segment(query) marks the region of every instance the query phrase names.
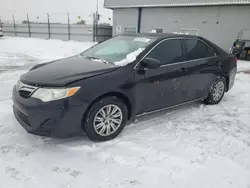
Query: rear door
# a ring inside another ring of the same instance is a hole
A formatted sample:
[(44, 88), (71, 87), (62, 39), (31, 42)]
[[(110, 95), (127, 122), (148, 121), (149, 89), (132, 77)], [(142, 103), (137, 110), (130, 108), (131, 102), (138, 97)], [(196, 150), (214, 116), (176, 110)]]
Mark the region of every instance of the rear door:
[(209, 89), (214, 81), (218, 75), (220, 75), (222, 63), (220, 59), (215, 52), (210, 46), (200, 39), (196, 38), (190, 38), (186, 39), (183, 39), (183, 41), (185, 52), (185, 57), (188, 64), (188, 75), (189, 73), (188, 81), (187, 96), (188, 100), (193, 100), (204, 97), (208, 94)]
[(186, 101), (186, 85), (188, 76), (187, 75), (187, 70), (188, 66), (184, 59), (183, 49), (181, 39), (168, 39), (161, 42), (154, 47), (151, 52), (148, 53), (145, 58), (151, 58), (156, 59), (161, 62), (161, 66), (156, 69), (146, 69), (140, 64), (136, 67), (135, 72), (136, 94), (137, 114), (140, 114), (144, 112), (148, 112), (160, 109), (178, 104)]

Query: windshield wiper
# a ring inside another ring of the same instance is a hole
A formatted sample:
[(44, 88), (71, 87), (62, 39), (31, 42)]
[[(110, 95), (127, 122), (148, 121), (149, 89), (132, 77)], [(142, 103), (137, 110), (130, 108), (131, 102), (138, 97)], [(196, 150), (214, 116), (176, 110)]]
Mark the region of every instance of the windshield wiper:
[(111, 63), (103, 59), (96, 57), (86, 56), (85, 58), (96, 60), (99, 60), (104, 63), (108, 64)]

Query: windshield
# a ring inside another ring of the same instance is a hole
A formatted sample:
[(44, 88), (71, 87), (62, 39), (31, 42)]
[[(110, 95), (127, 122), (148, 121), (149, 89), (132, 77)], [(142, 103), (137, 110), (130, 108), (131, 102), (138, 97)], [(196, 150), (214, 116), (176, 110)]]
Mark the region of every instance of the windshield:
[(154, 38), (142, 37), (122, 36), (118, 36), (101, 43), (86, 51), (81, 54), (82, 56), (98, 60), (102, 60), (103, 62), (110, 63), (119, 64), (116, 62), (120, 62), (126, 60), (130, 54), (134, 53), (139, 56), (138, 52), (142, 52), (145, 48), (155, 40)]

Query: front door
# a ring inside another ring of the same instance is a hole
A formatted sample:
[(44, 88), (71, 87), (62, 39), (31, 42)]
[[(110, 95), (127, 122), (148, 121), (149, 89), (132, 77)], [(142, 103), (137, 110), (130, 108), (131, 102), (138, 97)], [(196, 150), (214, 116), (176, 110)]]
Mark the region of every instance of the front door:
[(158, 69), (149, 69), (141, 64), (137, 65), (135, 71), (136, 97), (136, 109), (137, 115), (143, 113), (152, 111), (179, 104), (186, 101), (185, 94), (186, 94), (187, 74), (187, 70), (188, 66), (186, 62), (184, 62), (182, 44), (180, 39), (166, 39), (156, 45), (154, 49), (144, 58), (152, 58), (160, 61), (161, 65)]
[(195, 39), (189, 38), (191, 39), (183, 39), (183, 41), (186, 57), (187, 62), (188, 62), (189, 69), (188, 75), (189, 73), (187, 96), (188, 100), (193, 100), (204, 97), (207, 95), (210, 88), (215, 79), (216, 79), (217, 75), (219, 75), (221, 63), (219, 57), (218, 57), (213, 49), (201, 40), (196, 38)]

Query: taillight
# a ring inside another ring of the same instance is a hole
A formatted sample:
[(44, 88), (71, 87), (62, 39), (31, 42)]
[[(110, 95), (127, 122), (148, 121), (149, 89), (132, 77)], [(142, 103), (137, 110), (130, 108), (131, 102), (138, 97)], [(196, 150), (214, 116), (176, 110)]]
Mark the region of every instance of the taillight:
[(234, 59), (235, 63), (237, 63), (238, 59), (236, 56)]

